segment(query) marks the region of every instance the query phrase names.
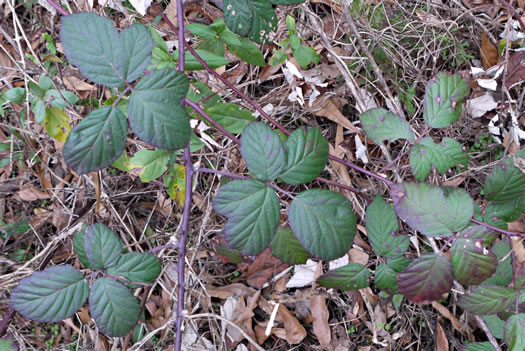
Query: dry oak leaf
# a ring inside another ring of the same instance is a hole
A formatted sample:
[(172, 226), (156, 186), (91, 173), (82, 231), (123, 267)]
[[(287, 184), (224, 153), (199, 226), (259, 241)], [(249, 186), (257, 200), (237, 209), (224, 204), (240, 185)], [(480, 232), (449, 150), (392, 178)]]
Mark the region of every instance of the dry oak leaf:
[(307, 334), (305, 329), (298, 320), (282, 303), (279, 307), (278, 314), (284, 322), (284, 327), (286, 335), (286, 339), (288, 343), (293, 344), (298, 344), (305, 338)]
[(32, 184), (31, 183), (27, 183), (22, 186), (20, 190), (16, 193), (15, 192), (14, 198), (17, 199), (30, 202), (31, 201), (33, 201), (45, 199), (49, 199), (50, 197), (48, 193), (40, 190)]

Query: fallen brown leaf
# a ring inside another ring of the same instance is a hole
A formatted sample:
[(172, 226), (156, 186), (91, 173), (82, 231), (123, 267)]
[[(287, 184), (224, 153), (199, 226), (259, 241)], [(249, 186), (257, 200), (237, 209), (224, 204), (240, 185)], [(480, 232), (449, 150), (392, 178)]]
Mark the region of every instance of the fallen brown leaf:
[(437, 327), (437, 351), (449, 351), (449, 343), (446, 335), (442, 326), (440, 322), (438, 320)]
[(432, 306), (444, 317), (451, 321), (453, 327), (459, 332), (461, 332), (461, 323), (458, 318), (453, 315), (446, 307), (435, 301), (432, 301)]
[(279, 307), (278, 313), (284, 322), (284, 327), (285, 331), (286, 339), (290, 344), (298, 344), (305, 338), (307, 334), (305, 329), (297, 319), (282, 303)]
[(30, 202), (33, 201), (44, 199), (49, 199), (50, 197), (48, 193), (40, 190), (34, 185), (30, 183), (28, 183), (23, 185), (19, 191), (13, 196), (16, 200), (17, 199)]
[(321, 345), (328, 345), (331, 341), (331, 334), (330, 327), (328, 323), (329, 317), (329, 313), (326, 304), (326, 297), (321, 295), (316, 295), (311, 298), (310, 303), (310, 307), (312, 312), (314, 333), (318, 339)]
[(273, 256), (270, 249), (266, 248), (265, 250), (256, 257), (254, 261), (248, 268), (246, 273), (247, 279), (248, 284), (258, 289), (262, 289), (264, 284), (270, 281), (271, 277), (275, 276), (290, 266), (277, 258)]
[(481, 38), (481, 47), (480, 52), (482, 60), (482, 63), (485, 69), (487, 69), (497, 64), (498, 60), (498, 52), (497, 48), (493, 45), (484, 32), (483, 31)]
[(322, 101), (315, 105), (312, 111), (315, 115), (325, 117), (334, 122), (355, 133), (359, 133), (359, 129), (353, 125), (347, 117), (343, 115), (332, 99), (333, 98), (323, 99), (320, 97), (315, 101)]

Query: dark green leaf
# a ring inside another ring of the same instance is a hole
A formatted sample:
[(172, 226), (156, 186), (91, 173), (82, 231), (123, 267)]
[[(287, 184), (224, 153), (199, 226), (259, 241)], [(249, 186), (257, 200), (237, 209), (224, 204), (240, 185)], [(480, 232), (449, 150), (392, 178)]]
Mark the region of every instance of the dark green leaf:
[(473, 225), (466, 228), (459, 233), (458, 234), (458, 238), (472, 239), (476, 240), (481, 239), (482, 241), (482, 245), (485, 246), (492, 244), (499, 236), (497, 232), (482, 225)]
[(421, 142), (413, 147), (410, 153), (410, 162), (415, 178), (419, 181), (424, 181), (430, 172), (431, 166), (432, 164), (440, 174), (444, 174), (451, 168), (457, 165), (461, 165), (468, 166), (468, 155), (462, 151), (462, 145), (453, 139), (449, 138), (444, 138), (440, 144), (435, 144), (431, 137), (425, 137)]
[(484, 284), (489, 285), (507, 286), (512, 280), (512, 273), (511, 256), (507, 254), (509, 254), (510, 250), (510, 246), (507, 240), (501, 240), (494, 244), (492, 250), (496, 255), (498, 263), (497, 269), (495, 274), (491, 277), (483, 282)]
[(514, 166), (512, 158), (506, 158), (501, 164), (494, 168), (491, 174), (487, 177), (485, 185), (485, 197), (495, 204), (503, 204), (524, 196), (525, 192), (525, 174), (518, 168)]
[(320, 60), (320, 56), (313, 48), (303, 45), (299, 45), (296, 49), (292, 49), (292, 54), (294, 58), (300, 66), (304, 69), (308, 68), (311, 63), (318, 64)]
[(275, 31), (277, 26), (277, 18), (271, 4), (266, 0), (224, 0), (223, 5), (224, 17), (226, 24), (230, 30), (242, 36), (246, 36), (258, 43), (263, 43), (268, 41), (270, 32)]
[(386, 292), (390, 295), (395, 295), (398, 289), (397, 278), (397, 273), (391, 268), (385, 264), (380, 264), (376, 269), (374, 283), (376, 287)]
[(87, 223), (84, 223), (79, 231), (76, 232), (73, 238), (73, 246), (74, 250), (82, 264), (87, 268), (91, 268), (85, 252), (84, 245), (84, 236), (86, 231), (88, 227)]
[(125, 145), (128, 126), (124, 114), (118, 109), (111, 106), (104, 106), (93, 111), (86, 117), (75, 127), (71, 131), (66, 141), (63, 149), (63, 153), (66, 163), (79, 174), (87, 173), (110, 166), (121, 154)]
[(410, 124), (397, 115), (381, 108), (375, 108), (362, 113), (359, 116), (361, 124), (367, 136), (378, 145), (382, 144), (386, 140), (392, 142), (398, 139), (414, 140), (414, 135), (411, 129)]
[(391, 268), (396, 272), (398, 273), (404, 270), (404, 269), (413, 261), (403, 256), (399, 256), (401, 257), (389, 258), (387, 260), (387, 265)]
[(444, 255), (426, 254), (416, 259), (403, 271), (397, 276), (398, 288), (399, 292), (404, 295), (404, 297), (413, 302), (420, 303), (427, 303), (432, 301), (441, 299), (444, 295), (448, 293), (452, 287), (453, 281), (453, 268), (448, 259)]
[(270, 243), (274, 235), (278, 225), (280, 217), (280, 210), (279, 201), (274, 191), (263, 183), (255, 180), (234, 180), (221, 187), (213, 200), (213, 206), (216, 212), (228, 218), (224, 230), (227, 241), (232, 248), (241, 250), (244, 254), (251, 255), (256, 255), (267, 247)]
[(255, 121), (255, 118), (249, 110), (241, 108), (239, 105), (226, 103), (219, 103), (204, 109), (206, 113), (224, 128), (231, 133), (238, 134), (242, 133), (245, 127), (251, 122)]
[(396, 235), (396, 231), (399, 229), (395, 213), (391, 206), (387, 203), (378, 195), (367, 208), (365, 217), (367, 233), (369, 239), (373, 250), (378, 255), (392, 258), (402, 256), (407, 250), (409, 245), (409, 241), (408, 237), (404, 235), (400, 236)]
[(395, 210), (398, 216), (411, 227), (428, 236), (449, 236), (452, 232), (456, 232), (462, 230), (469, 224), (474, 210), (473, 201), (464, 189), (441, 188), (433, 185), (422, 183), (402, 183), (400, 184), (393, 184), (390, 188)]
[(109, 278), (98, 278), (92, 286), (89, 296), (90, 313), (95, 320), (98, 329), (107, 335), (115, 337), (124, 336), (133, 328), (138, 321), (141, 310), (137, 297), (136, 299), (125, 286)]
[(253, 42), (246, 38), (239, 38), (239, 44), (235, 45), (229, 44), (229, 51), (233, 54), (241, 59), (241, 60), (253, 65), (264, 67), (266, 63), (263, 55), (257, 46)]
[(200, 37), (206, 39), (213, 39), (217, 36), (217, 32), (214, 29), (207, 25), (196, 23), (193, 23), (185, 25), (185, 29), (186, 29), (192, 34)]
[(271, 3), (278, 5), (290, 5), (299, 4), (305, 2), (305, 0), (270, 0)]
[(23, 88), (11, 88), (5, 92), (5, 96), (7, 99), (13, 103), (22, 104), (25, 100), (26, 94), (26, 90)]
[(518, 219), (525, 210), (525, 196), (520, 196), (508, 202), (498, 203), (489, 203), (485, 211), (485, 216), (490, 219), (494, 221), (500, 219), (506, 222), (512, 222)]
[(450, 260), (454, 270), (454, 278), (460, 283), (466, 285), (478, 285), (495, 273), (498, 264), (496, 255), (487, 249), (483, 244), (483, 239), (474, 239), (469, 236), (458, 235), (451, 249), (451, 256)]
[(286, 166), (286, 154), (282, 143), (278, 135), (268, 126), (261, 122), (253, 122), (244, 129), (241, 139), (241, 153), (251, 173), (256, 177), (262, 180), (274, 180), (280, 175)]
[(427, 124), (433, 128), (440, 128), (447, 127), (458, 120), (461, 113), (462, 101), (469, 93), (469, 88), (459, 74), (452, 75), (442, 72), (428, 82), (426, 89), (424, 100), (424, 118)]
[(515, 290), (509, 288), (491, 285), (480, 285), (472, 288), (470, 292), (464, 295), (460, 296), (458, 303), (459, 306), (464, 309), (479, 315), (495, 314), (504, 311), (507, 306), (513, 303), (516, 296)]
[[(219, 35), (219, 40), (223, 42), (225, 44), (233, 47), (242, 45), (241, 43), (241, 39), (246, 39), (240, 37), (228, 29), (224, 29)], [(257, 49), (257, 50), (260, 54), (262, 57), (262, 53)]]
[(331, 270), (319, 277), (316, 282), (321, 286), (329, 288), (334, 288), (342, 290), (357, 290), (369, 286), (369, 281), (371, 277), (371, 273), (364, 265), (357, 263), (352, 263), (333, 270)]
[(106, 226), (100, 223), (96, 223), (88, 227), (84, 235), (84, 248), (90, 267), (94, 269), (106, 269), (114, 265), (115, 265), (121, 254), (123, 245), (116, 235)]
[(185, 74), (168, 69), (154, 71), (139, 81), (130, 97), (128, 105), (129, 120), (131, 127), (140, 139), (152, 145), (162, 149), (173, 150), (184, 148), (190, 140), (190, 129), (189, 120), (185, 109), (181, 103), (181, 99), (185, 97), (189, 86), (189, 82)]
[(323, 137), (319, 128), (315, 127), (300, 128), (291, 133), (286, 142), (285, 147), (287, 158), (287, 164), (284, 172), (279, 176), (283, 181), (292, 185), (296, 185), (311, 182), (321, 173), (325, 166), (328, 159), (328, 155), (329, 149), (327, 140)]
[(525, 350), (525, 313), (519, 313), (511, 316), (505, 323), (504, 334), (504, 338), (509, 348), (509, 351), (521, 351)]
[(161, 271), (161, 261), (151, 253), (128, 252), (130, 253), (123, 254), (119, 259), (116, 265), (111, 267), (107, 271), (108, 273), (122, 276), (133, 282), (138, 282), (153, 283)]
[(301, 244), (292, 231), (288, 228), (279, 227), (274, 237), (271, 242), (270, 247), (273, 255), (282, 261), (291, 265), (305, 264), (310, 255), (310, 253), (303, 248)]
[(120, 34), (108, 18), (99, 16), (94, 13), (84, 12), (62, 17), (62, 24), (60, 34), (62, 45), (68, 61), (77, 66), (84, 75), (97, 84), (103, 84), (110, 87), (120, 86), (125, 82), (131, 82), (140, 77), (148, 65), (151, 59), (151, 54), (154, 44), (148, 29), (143, 24), (135, 24), (123, 30)]
[(329, 190), (315, 189), (310, 189), (301, 193), (292, 201), (289, 211), (289, 220), (292, 229), (304, 248), (317, 257), (327, 260), (343, 256), (351, 247), (356, 231), (356, 216), (352, 210), (350, 201), (342, 195)]
[(85, 302), (87, 298), (89, 290), (89, 286), (82, 273), (70, 265), (63, 265), (59, 266), (52, 266), (40, 272), (35, 272), (30, 276), (21, 280), (18, 286), (12, 291), (10, 301), (10, 306), (24, 317), (41, 322), (57, 322), (72, 316)]

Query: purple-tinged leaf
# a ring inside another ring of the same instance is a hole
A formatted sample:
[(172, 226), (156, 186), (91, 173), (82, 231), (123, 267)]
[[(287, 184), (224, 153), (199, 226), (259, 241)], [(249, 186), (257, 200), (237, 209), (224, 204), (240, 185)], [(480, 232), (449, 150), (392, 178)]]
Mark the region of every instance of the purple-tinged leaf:
[(461, 189), (445, 188), (441, 188), (437, 186), (424, 183), (403, 183), (390, 185), (390, 188), (395, 210), (398, 216), (412, 228), (419, 231), (423, 234), (433, 237), (438, 236), (448, 236), (463, 229), (469, 224), (474, 211), (473, 201), (465, 190)]
[(392, 142), (398, 139), (414, 140), (414, 136), (409, 123), (396, 114), (390, 112), (381, 108), (375, 108), (362, 113), (359, 116), (361, 124), (366, 134), (375, 144), (380, 145), (386, 140)]
[(70, 265), (63, 265), (49, 267), (42, 271), (34, 273), (30, 276), (21, 280), (18, 286), (13, 290), (10, 300), (10, 307), (25, 317), (40, 322), (57, 322), (72, 316), (85, 302), (88, 296), (89, 286), (82, 273)]
[(508, 305), (513, 303), (516, 296), (516, 291), (510, 288), (491, 285), (478, 285), (480, 286), (473, 287), (471, 291), (459, 298), (458, 305), (464, 309), (479, 315), (495, 314), (504, 311)]
[(228, 218), (227, 222), (224, 229), (226, 239), (231, 248), (238, 249), (247, 255), (256, 255), (267, 247), (270, 243), (277, 229), (280, 217), (280, 208), (279, 201), (275, 192), (264, 183), (254, 180), (234, 180), (221, 187), (213, 200), (213, 207), (217, 213)]
[(100, 223), (97, 223), (90, 226), (84, 234), (84, 250), (90, 266), (93, 269), (106, 269), (116, 264), (120, 256), (123, 247), (122, 243), (114, 233), (106, 226)]
[(414, 260), (405, 270), (398, 274), (398, 287), (399, 293), (403, 294), (408, 300), (418, 303), (427, 303), (440, 299), (452, 289), (453, 279), (453, 268), (448, 259), (444, 255), (426, 254)]
[(308, 251), (304, 249), (294, 233), (288, 228), (279, 227), (270, 245), (271, 250), (273, 255), (282, 261), (291, 265), (305, 264), (310, 255)]
[(278, 135), (268, 126), (264, 123), (260, 122), (254, 122), (245, 127), (241, 139), (241, 154), (246, 163), (249, 170), (254, 176), (262, 180), (273, 180), (277, 178), (286, 167), (287, 159), (284, 147)]
[(504, 330), (504, 338), (510, 351), (521, 351), (525, 350), (525, 314), (523, 313), (512, 315), (506, 322)]
[(462, 107), (462, 101), (469, 93), (469, 88), (459, 74), (452, 75), (442, 72), (429, 81), (426, 88), (424, 100), (424, 118), (426, 123), (433, 128), (442, 128), (447, 127), (458, 120), (460, 116)]
[(333, 270), (331, 270), (319, 277), (316, 282), (321, 286), (329, 288), (334, 288), (342, 290), (357, 290), (369, 286), (369, 281), (371, 277), (371, 273), (364, 265), (356, 263), (352, 263)]
[(485, 247), (482, 239), (476, 239), (459, 235), (452, 247), (450, 260), (454, 270), (454, 278), (460, 283), (466, 285), (477, 285), (492, 276), (495, 272), (498, 264), (496, 255)]
[(396, 215), (391, 206), (378, 195), (367, 208), (365, 217), (366, 223), (367, 234), (374, 252), (378, 255), (390, 258), (402, 256), (408, 248), (409, 244), (409, 240), (407, 236), (403, 235), (395, 235), (399, 228)]
[(351, 247), (355, 235), (357, 219), (352, 209), (350, 201), (341, 194), (329, 190), (315, 189), (311, 189), (303, 192), (296, 196), (292, 202), (288, 213), (290, 225), (293, 231), (301, 243), (303, 247), (315, 256), (327, 260), (337, 258), (343, 256)]

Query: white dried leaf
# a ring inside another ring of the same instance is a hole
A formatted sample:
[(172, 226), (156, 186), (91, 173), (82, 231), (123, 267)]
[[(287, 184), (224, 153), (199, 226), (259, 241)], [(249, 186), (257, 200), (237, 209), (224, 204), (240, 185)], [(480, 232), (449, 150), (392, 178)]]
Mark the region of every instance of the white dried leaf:
[(496, 80), (492, 79), (478, 79), (477, 81), (478, 85), (486, 89), (493, 90), (491, 91), (496, 91), (497, 87), (497, 83)]
[(494, 109), (498, 106), (498, 104), (490, 93), (487, 93), (483, 95), (467, 101), (466, 106), (467, 113), (473, 118), (478, 118), (486, 114), (485, 113)]
[(329, 262), (329, 270), (332, 270), (349, 264), (349, 258), (347, 254), (345, 254), (345, 255), (341, 257), (336, 259)]
[(152, 0), (130, 0), (130, 2), (140, 15), (144, 16), (146, 14), (147, 10), (150, 6), (152, 2)]
[(362, 160), (364, 164), (368, 163), (368, 159), (366, 153), (367, 153), (367, 149), (366, 146), (364, 146), (360, 139), (358, 135), (356, 133), (355, 138), (356, 151), (355, 154), (358, 159)]
[(310, 259), (308, 259), (305, 265), (294, 265), (294, 274), (291, 278), (286, 285), (286, 288), (298, 288), (306, 286), (311, 285), (314, 279), (317, 266), (317, 262)]

